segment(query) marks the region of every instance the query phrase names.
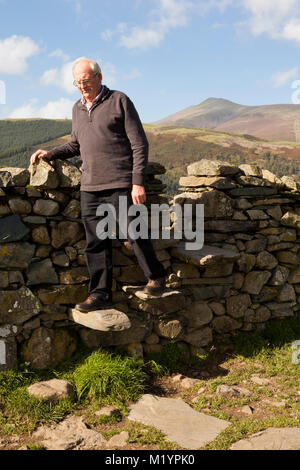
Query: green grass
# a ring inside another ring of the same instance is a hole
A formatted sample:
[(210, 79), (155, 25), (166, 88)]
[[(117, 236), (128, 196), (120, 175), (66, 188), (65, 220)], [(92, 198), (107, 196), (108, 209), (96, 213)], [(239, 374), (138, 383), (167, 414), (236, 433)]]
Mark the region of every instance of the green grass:
[(144, 385), (146, 380), (146, 375), (143, 369), (143, 361), (135, 357), (117, 356), (99, 351), (95, 351), (89, 356), (81, 366), (77, 368), (73, 375), (73, 379), (77, 390), (79, 400), (83, 398), (96, 399), (100, 399), (106, 402), (118, 404), (138, 399), (144, 389)]
[[(153, 446), (160, 449), (175, 449), (179, 447), (173, 443), (169, 443), (160, 431), (133, 423), (120, 426), (127, 413), (127, 405), (136, 400), (145, 392), (153, 377), (179, 373), (188, 375), (189, 367), (208, 370), (212, 367), (223, 367), (226, 373), (213, 374), (211, 378), (201, 379), (195, 389), (183, 393), (183, 397), (198, 411), (229, 421), (232, 424), (213, 441), (206, 445), (204, 449), (228, 449), (232, 443), (251, 435), (268, 427), (283, 427), (300, 426), (300, 407), (299, 390), (300, 366), (292, 362), (292, 343), (300, 338), (300, 315), (293, 318), (271, 321), (263, 331), (236, 333), (232, 339), (230, 352), (225, 354), (218, 345), (206, 356), (196, 358), (192, 363), (187, 361), (176, 343), (170, 343), (163, 346), (161, 354), (156, 354), (144, 361), (137, 358), (100, 350), (92, 352), (83, 348), (66, 362), (52, 371), (39, 371), (31, 369), (25, 364), (21, 365), (18, 370), (0, 372), (0, 434), (21, 434), (31, 431), (41, 424), (61, 421), (66, 415), (78, 411), (85, 414), (87, 422), (92, 426), (103, 426), (108, 438), (124, 430), (129, 432), (128, 445)], [(47, 403), (28, 394), (27, 387), (32, 383), (54, 377), (66, 379), (73, 383), (77, 392), (73, 400), (63, 400), (57, 403)], [(222, 384), (233, 385), (246, 388), (251, 392), (250, 396), (227, 397), (216, 393), (217, 387)], [(94, 412), (107, 403), (117, 405), (121, 413), (118, 417), (108, 418), (97, 418)], [(250, 380), (253, 373), (268, 379), (268, 383), (261, 385)], [(251, 416), (242, 415), (241, 410), (244, 405), (251, 405), (256, 412)], [(284, 401), (287, 405), (278, 407), (274, 403)], [(198, 388), (202, 388), (202, 392), (198, 395)]]
[[(53, 371), (41, 371), (30, 369), (26, 364), (20, 365), (18, 370), (0, 372), (0, 431), (5, 434), (29, 432), (41, 424), (58, 422), (77, 408), (91, 403), (118, 404), (125, 409), (127, 402), (136, 400), (144, 390), (147, 375), (144, 370), (144, 363), (139, 359), (132, 357), (124, 357), (99, 350), (92, 353), (85, 349), (81, 349), (68, 361)], [(68, 380), (75, 386), (76, 394), (73, 400), (65, 399), (58, 402), (48, 403), (29, 394), (26, 388), (33, 383), (50, 379), (57, 378)]]

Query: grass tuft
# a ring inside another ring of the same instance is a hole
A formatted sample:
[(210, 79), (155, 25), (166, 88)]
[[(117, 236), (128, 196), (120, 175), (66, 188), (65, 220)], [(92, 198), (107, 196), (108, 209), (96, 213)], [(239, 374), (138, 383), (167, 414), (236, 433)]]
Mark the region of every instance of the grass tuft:
[(144, 364), (142, 360), (135, 357), (129, 357), (110, 354), (100, 350), (94, 352), (86, 359), (84, 363), (75, 369), (73, 373), (73, 381), (77, 390), (78, 398), (80, 400), (87, 398), (104, 400), (105, 403), (112, 403), (118, 404), (133, 400), (137, 400), (144, 390), (146, 375), (143, 370)]

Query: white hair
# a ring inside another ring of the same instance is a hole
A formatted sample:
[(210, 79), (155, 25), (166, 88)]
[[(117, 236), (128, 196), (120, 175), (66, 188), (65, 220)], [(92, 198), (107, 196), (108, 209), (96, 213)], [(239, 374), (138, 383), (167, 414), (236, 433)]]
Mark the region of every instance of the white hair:
[(72, 71), (74, 76), (74, 71), (76, 67), (80, 62), (87, 61), (89, 64), (91, 69), (95, 74), (100, 73), (101, 75), (101, 69), (99, 65), (96, 61), (88, 59), (84, 57), (79, 57), (81, 58), (76, 59), (74, 63), (73, 64)]

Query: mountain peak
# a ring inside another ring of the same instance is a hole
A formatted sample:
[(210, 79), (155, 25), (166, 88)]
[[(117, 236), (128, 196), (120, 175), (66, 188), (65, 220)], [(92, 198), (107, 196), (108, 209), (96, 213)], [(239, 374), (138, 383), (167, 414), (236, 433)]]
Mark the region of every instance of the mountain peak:
[(178, 112), (155, 123), (155, 124), (166, 125), (214, 129), (231, 133), (240, 134), (250, 134), (262, 138), (273, 140), (285, 140), (292, 141), (299, 138), (300, 135), (295, 123), (299, 122), (299, 113), (300, 105), (290, 104), (259, 105), (252, 106), (239, 104), (223, 98), (210, 97), (197, 105), (193, 105)]

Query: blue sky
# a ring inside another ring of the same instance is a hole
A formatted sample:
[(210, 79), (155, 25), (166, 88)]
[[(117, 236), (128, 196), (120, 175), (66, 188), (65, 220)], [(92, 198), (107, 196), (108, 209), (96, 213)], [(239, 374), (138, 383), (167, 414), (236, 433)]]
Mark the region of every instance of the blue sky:
[(198, 104), (209, 97), (225, 98), (241, 104), (251, 105), (300, 102), (295, 94), (300, 87), (300, 41), (300, 0), (73, 0), (0, 0), (0, 119), (37, 117), (56, 118), (70, 117), (72, 105), (80, 96), (72, 84), (71, 68), (73, 60), (83, 56), (97, 60), (100, 64), (103, 74), (103, 83), (111, 88), (124, 91), (134, 102), (143, 122), (153, 122), (189, 106)]

